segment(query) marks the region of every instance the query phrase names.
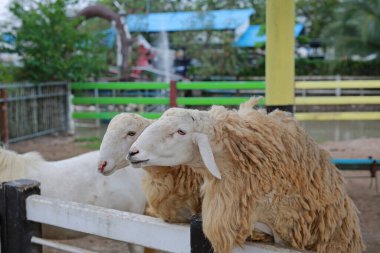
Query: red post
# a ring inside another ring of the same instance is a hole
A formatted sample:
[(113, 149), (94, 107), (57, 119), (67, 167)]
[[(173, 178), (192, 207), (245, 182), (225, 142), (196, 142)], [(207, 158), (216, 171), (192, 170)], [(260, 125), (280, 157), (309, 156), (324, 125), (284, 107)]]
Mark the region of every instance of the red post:
[(7, 112), (6, 91), (4, 87), (2, 90), (1, 88), (1, 97), (3, 100), (1, 104), (1, 123), (2, 121), (1, 127), (2, 131), (1, 132), (1, 139), (4, 143), (8, 143), (9, 138), (9, 134), (7, 120)]
[(170, 89), (169, 94), (170, 102), (169, 106), (172, 107), (177, 107), (177, 100), (176, 102), (177, 96), (177, 88), (176, 83), (177, 85), (176, 81), (172, 80), (170, 82)]

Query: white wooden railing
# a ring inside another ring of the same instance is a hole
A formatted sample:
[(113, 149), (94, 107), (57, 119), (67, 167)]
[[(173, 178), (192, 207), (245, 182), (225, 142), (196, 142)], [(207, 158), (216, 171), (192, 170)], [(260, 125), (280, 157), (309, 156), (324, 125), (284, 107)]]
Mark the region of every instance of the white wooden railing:
[[(2, 229), (2, 233), (6, 233), (6, 235), (2, 234), (2, 238), (7, 242), (2, 242), (2, 248), (4, 248), (3, 243), (13, 242), (19, 240), (27, 241), (38, 244), (55, 248), (65, 249), (69, 252), (91, 252), (86, 250), (82, 250), (71, 246), (65, 247), (61, 244), (49, 242), (30, 230), (30, 221), (33, 224), (46, 224), (112, 239), (139, 245), (146, 247), (169, 252), (182, 253), (201, 253), (193, 249), (191, 242), (191, 229), (189, 225), (181, 224), (171, 224), (164, 222), (160, 219), (138, 214), (120, 211), (91, 205), (72, 202), (41, 196), (31, 189), (39, 185), (36, 181), (25, 180), (20, 183), (18, 181), (2, 184), (0, 189), (2, 198), (7, 195), (10, 199), (1, 199), (2, 203), (0, 210), (1, 214)], [(267, 244), (257, 243), (246, 243), (243, 248), (234, 248), (233, 253), (263, 253), (284, 252), (289, 253), (302, 252), (286, 248)], [(19, 251), (11, 245), (6, 245), (13, 250), (3, 250), (2, 253), (20, 253), (29, 251)], [(34, 246), (23, 246), (19, 248), (32, 247)], [(7, 224), (12, 224), (9, 228)], [(15, 209), (14, 213), (11, 208)]]

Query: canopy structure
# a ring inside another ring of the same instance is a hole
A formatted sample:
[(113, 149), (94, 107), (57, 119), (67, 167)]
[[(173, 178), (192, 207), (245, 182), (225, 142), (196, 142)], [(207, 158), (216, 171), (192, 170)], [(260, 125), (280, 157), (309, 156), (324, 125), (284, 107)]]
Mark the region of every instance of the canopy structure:
[[(260, 34), (260, 31), (261, 25), (251, 25), (253, 26), (249, 26), (247, 30), (242, 34), (234, 44), (234, 46), (239, 47), (253, 47), (257, 45), (258, 44), (265, 44), (267, 39), (267, 38), (265, 34)], [(303, 29), (305, 27), (301, 24), (296, 24), (294, 28), (294, 37), (298, 37)]]
[[(139, 14), (131, 14), (124, 18), (124, 24), (127, 25), (130, 32), (141, 32), (154, 33), (163, 31), (168, 32), (193, 31), (214, 30), (233, 30), (235, 33), (235, 40), (238, 40), (243, 33), (247, 30), (249, 26), (250, 16), (255, 13), (254, 9), (232, 9), (230, 10), (218, 10), (198, 12), (169, 12), (161, 13)], [(113, 47), (115, 40), (116, 33), (114, 27), (103, 31), (104, 37), (103, 43), (109, 47)]]
[(125, 22), (131, 32), (156, 32), (165, 31), (169, 32), (203, 30), (243, 30), (244, 32), (249, 25), (249, 17), (256, 12), (252, 9), (232, 9), (230, 10), (218, 10), (198, 12), (168, 12), (162, 13), (140, 14), (133, 14), (129, 15), (125, 18)]

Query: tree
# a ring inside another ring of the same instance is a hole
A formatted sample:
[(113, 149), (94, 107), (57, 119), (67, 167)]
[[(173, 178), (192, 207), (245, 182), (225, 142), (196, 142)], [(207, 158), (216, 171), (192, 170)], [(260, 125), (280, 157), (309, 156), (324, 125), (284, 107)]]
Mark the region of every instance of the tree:
[(306, 27), (306, 34), (309, 38), (314, 39), (319, 39), (323, 31), (327, 25), (334, 21), (334, 15), (339, 7), (341, 0), (296, 0), (296, 15), (298, 18), (302, 18), (303, 22)]
[[(172, 32), (168, 35), (170, 39), (170, 48), (175, 49), (184, 49), (187, 56), (198, 61), (202, 67), (196, 68), (196, 75), (201, 76), (208, 77), (212, 75), (235, 75), (240, 66), (250, 64), (246, 58), (247, 50), (232, 47), (234, 40), (234, 33), (231, 31), (215, 31), (210, 30), (206, 31), (198, 31)], [(265, 0), (203, 0), (190, 1), (186, 0), (157, 0), (145, 1), (123, 0), (101, 0), (100, 2), (116, 11), (123, 13), (123, 15), (163, 12), (194, 11), (201, 11), (227, 9), (232, 9), (252, 8), (257, 11), (252, 17), (251, 24), (265, 23)], [(157, 40), (157, 34), (144, 34), (151, 43)], [(217, 45), (212, 42), (216, 40), (220, 41)], [(198, 41), (201, 36), (203, 41)], [(115, 2), (120, 3), (115, 6)]]
[(349, 0), (341, 4), (341, 7), (335, 15), (335, 22), (330, 23), (324, 35), (325, 41), (329, 44), (333, 45), (338, 56), (350, 56), (356, 54), (364, 56), (371, 54), (377, 54), (378, 60), (380, 57), (380, 0), (368, 0), (364, 1), (360, 0)]
[(33, 1), (33, 5), (25, 8), (21, 1), (17, 1), (13, 2), (10, 9), (15, 16), (21, 21), (21, 27), (14, 28), (16, 37), (16, 44), (15, 51), (22, 57), (23, 69), (23, 75), (28, 79), (34, 81), (46, 81), (65, 80), (76, 81), (87, 80), (90, 78), (97, 78), (106, 68), (106, 59), (105, 50), (101, 44), (100, 34), (89, 33), (77, 30), (77, 26), (81, 22), (81, 18), (68, 18), (66, 15), (66, 7), (75, 1), (63, 0), (47, 1)]
[[(190, 73), (202, 78), (208, 78), (212, 75), (238, 75), (241, 69), (249, 69), (253, 63), (256, 64), (257, 60), (251, 58), (263, 57), (255, 52), (256, 49), (237, 48), (232, 46), (235, 38), (233, 31), (218, 31), (209, 30), (203, 31), (169, 32), (170, 49), (180, 49), (185, 51), (185, 56), (197, 60), (198, 66), (192, 67)], [(99, 3), (105, 5), (122, 16), (126, 16), (130, 14), (141, 14), (163, 12), (196, 11), (205, 11), (227, 9), (235, 9), (252, 8), (255, 10), (255, 14), (251, 16), (250, 24), (265, 24), (265, 0), (197, 0), (193, 1), (183, 0), (149, 0), (145, 1), (125, 0), (99, 0)], [(153, 44), (159, 37), (157, 33), (144, 33), (143, 35)], [(132, 58), (136, 58), (136, 50), (132, 50)], [(102, 25), (98, 23), (99, 27)]]

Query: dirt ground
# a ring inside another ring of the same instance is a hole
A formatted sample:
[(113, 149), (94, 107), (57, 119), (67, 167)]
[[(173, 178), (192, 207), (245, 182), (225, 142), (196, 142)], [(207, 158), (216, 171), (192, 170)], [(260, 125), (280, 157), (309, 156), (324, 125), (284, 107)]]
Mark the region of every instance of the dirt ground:
[[(345, 171), (343, 173), (347, 181), (347, 189), (349, 194), (352, 198), (360, 211), (360, 218), (362, 230), (368, 253), (376, 253), (380, 251), (380, 195), (376, 194), (374, 187), (370, 190), (369, 186), (371, 178), (356, 178), (359, 176), (368, 176), (370, 172), (363, 172)], [(81, 142), (79, 143), (71, 136), (65, 136), (57, 135), (51, 136), (43, 137), (10, 145), (9, 148), (21, 153), (32, 151), (37, 151), (41, 153), (46, 160), (58, 160), (74, 156), (91, 150)], [(332, 156), (336, 158), (366, 158), (371, 155), (374, 158), (380, 159), (380, 138), (363, 138), (349, 141), (320, 143), (320, 145), (331, 152)], [(69, 243), (75, 245), (105, 253), (127, 252), (125, 245), (100, 238), (89, 236), (81, 240), (74, 240)]]
[(9, 149), (17, 151), (19, 153), (23, 153), (33, 151), (39, 152), (45, 159), (51, 161), (60, 160), (68, 158), (73, 157), (80, 154), (91, 151), (91, 149), (87, 148), (84, 142), (78, 142), (74, 136), (58, 134), (56, 135), (51, 135), (40, 137), (25, 141), (15, 143), (9, 145)]

